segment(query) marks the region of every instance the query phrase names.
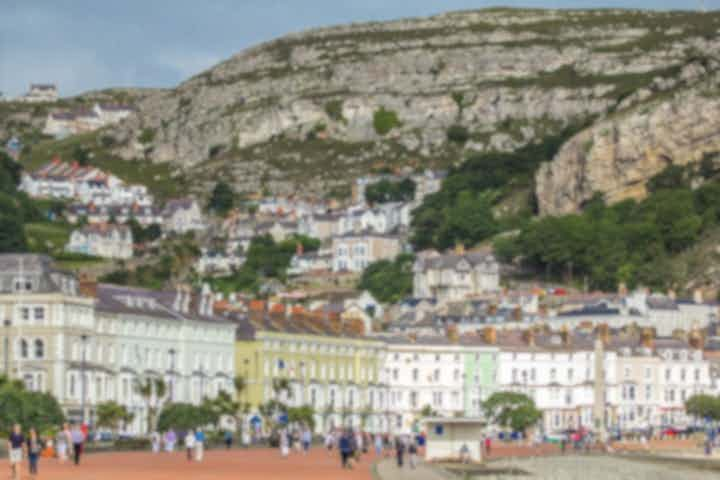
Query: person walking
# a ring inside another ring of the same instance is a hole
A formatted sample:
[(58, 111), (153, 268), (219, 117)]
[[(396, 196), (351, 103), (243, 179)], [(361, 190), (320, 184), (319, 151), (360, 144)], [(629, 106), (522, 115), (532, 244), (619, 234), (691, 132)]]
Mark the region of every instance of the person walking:
[(304, 455), (307, 455), (310, 449), (310, 448), (312, 441), (312, 434), (309, 428), (308, 427), (304, 427), (304, 428), (301, 435), (302, 445)]
[(155, 454), (159, 453), (161, 446), (161, 439), (160, 435), (157, 431), (153, 431), (151, 435), (151, 448), (153, 453)]
[(80, 426), (75, 425), (71, 432), (71, 441), (73, 445), (74, 463), (77, 467), (80, 463), (81, 457), (86, 437), (82, 430)]
[(352, 440), (350, 435), (346, 432), (340, 436), (338, 444), (338, 449), (340, 453), (341, 459), (341, 465), (343, 469), (352, 468), (351, 463), (350, 465), (349, 460), (352, 454)]
[(225, 431), (224, 436), (224, 442), (226, 446), (226, 450), (230, 450), (232, 448), (233, 440), (233, 435), (232, 433), (229, 429)]
[(177, 436), (174, 430), (170, 428), (165, 434), (164, 443), (165, 441), (165, 452), (173, 452), (177, 441)]
[(204, 458), (204, 445), (206, 438), (204, 433), (202, 429), (198, 429), (195, 434), (195, 460), (198, 462), (202, 462)]
[(281, 456), (283, 458), (287, 458), (289, 454), (290, 445), (290, 441), (289, 432), (285, 429), (281, 429), (279, 432), (279, 444)]
[(409, 460), (409, 464), (411, 469), (415, 469), (417, 465), (417, 459), (418, 449), (417, 445), (415, 441), (411, 441), (408, 448)]
[(334, 436), (332, 431), (328, 431), (328, 433), (326, 434), (324, 443), (329, 455), (332, 455), (332, 452), (335, 441)]
[(23, 453), (25, 445), (25, 438), (22, 432), (20, 424), (14, 424), (13, 429), (8, 438), (7, 446), (12, 479), (20, 480), (21, 476), (20, 468), (23, 458)]
[(195, 433), (193, 430), (189, 430), (184, 438), (184, 442), (186, 450), (187, 460), (192, 462), (193, 458), (193, 454), (195, 449), (196, 440)]
[(383, 439), (381, 434), (377, 433), (376, 434), (374, 438), (374, 445), (376, 456), (381, 456), (383, 449)]
[(485, 447), (485, 452), (486, 456), (490, 456), (491, 452), (492, 441), (490, 435), (486, 436), (484, 443)]
[(34, 428), (30, 428), (27, 440), (27, 448), (29, 465), (29, 469), (30, 475), (34, 477), (38, 472), (38, 465), (39, 457), (43, 447), (41, 441), (38, 436), (37, 432)]
[(61, 464), (66, 462), (68, 458), (68, 451), (72, 441), (69, 425), (66, 422), (58, 433), (56, 437), (56, 448), (57, 452), (58, 460)]
[(402, 437), (398, 436), (395, 440), (395, 446), (397, 466), (401, 469), (404, 465), (405, 443)]

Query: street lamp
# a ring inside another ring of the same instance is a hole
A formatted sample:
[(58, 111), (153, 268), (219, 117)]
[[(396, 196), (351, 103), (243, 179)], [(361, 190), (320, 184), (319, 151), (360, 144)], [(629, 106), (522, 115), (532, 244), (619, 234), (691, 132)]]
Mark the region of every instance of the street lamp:
[(175, 356), (177, 352), (174, 348), (169, 349), (170, 361), (170, 401), (174, 403), (174, 386), (175, 364)]
[(4, 365), (5, 375), (8, 380), (10, 376), (9, 363), (9, 348), (10, 344), (9, 337), (9, 328), (11, 325), (11, 319), (6, 319), (2, 322), (5, 328), (4, 347)]
[(81, 337), (82, 344), (82, 350), (81, 373), (81, 417), (82, 425), (86, 425), (86, 400), (87, 386), (85, 370), (86, 370), (86, 344), (88, 339), (88, 335), (82, 333)]

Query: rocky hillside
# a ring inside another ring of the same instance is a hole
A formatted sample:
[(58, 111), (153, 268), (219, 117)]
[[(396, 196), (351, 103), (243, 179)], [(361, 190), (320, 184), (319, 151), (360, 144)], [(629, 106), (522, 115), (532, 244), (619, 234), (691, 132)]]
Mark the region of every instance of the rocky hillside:
[[(169, 90), (151, 95), (138, 102), (139, 114), (114, 131), (118, 144), (116, 153), (127, 159), (145, 157), (157, 162), (170, 162), (190, 172), (200, 188), (220, 174), (233, 179), (239, 191), (293, 192), (301, 185), (305, 193), (325, 194), (343, 187), (353, 175), (397, 165), (434, 166), (458, 162), (468, 150), (510, 150), (573, 125), (600, 119), (602, 125), (580, 134), (538, 178), (538, 191), (544, 211), (557, 212), (575, 208), (592, 192), (602, 190), (621, 197), (643, 177), (644, 162), (636, 156), (653, 145), (637, 137), (660, 121), (664, 125), (696, 125), (693, 119), (714, 118), (711, 106), (703, 114), (677, 100), (663, 115), (664, 107), (653, 107), (644, 125), (633, 124), (636, 112), (624, 118), (622, 111), (642, 112), (640, 105), (681, 88), (691, 88), (717, 66), (708, 56), (720, 51), (720, 13), (601, 11), (556, 11), (493, 9), (382, 23), (358, 24), (315, 30), (288, 36), (247, 50)], [(637, 172), (609, 184), (604, 177), (629, 161)], [(584, 178), (586, 162), (608, 164)], [(623, 150), (608, 145), (612, 137), (623, 144)], [(668, 155), (684, 159), (695, 152)], [(688, 115), (684, 120), (663, 117)], [(625, 124), (636, 126), (626, 133)]]
[(684, 165), (708, 161), (716, 164), (720, 162), (720, 75), (711, 71), (718, 69), (718, 61), (710, 60), (704, 66), (696, 62), (681, 72), (683, 83), (695, 83), (688, 87), (678, 88), (670, 95), (661, 95), (654, 99), (650, 90), (641, 90), (638, 95), (649, 96), (642, 104), (621, 113), (609, 116), (576, 135), (564, 145), (552, 162), (542, 165), (536, 176), (536, 194), (540, 212), (544, 214), (564, 214), (578, 211), (583, 203), (599, 192), (609, 204), (628, 199), (643, 199), (647, 194), (646, 181), (670, 165)]

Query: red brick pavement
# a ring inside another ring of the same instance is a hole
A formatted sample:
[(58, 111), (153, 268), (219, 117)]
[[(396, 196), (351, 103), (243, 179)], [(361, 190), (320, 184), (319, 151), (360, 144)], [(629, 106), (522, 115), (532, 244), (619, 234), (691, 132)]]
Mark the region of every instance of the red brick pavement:
[[(375, 459), (372, 455), (366, 455), (352, 471), (342, 470), (337, 452), (330, 455), (318, 446), (306, 456), (294, 452), (287, 460), (280, 457), (278, 450), (262, 449), (219, 451), (207, 451), (203, 463), (187, 462), (184, 453), (156, 454), (142, 452), (89, 454), (84, 457), (79, 467), (69, 464), (60, 465), (55, 459), (41, 459), (37, 479), (60, 480), (227, 480), (231, 479), (256, 480), (372, 480), (371, 470)], [(0, 478), (5, 478), (9, 469), (6, 459), (0, 462)], [(23, 480), (29, 479), (26, 462), (23, 466)]]

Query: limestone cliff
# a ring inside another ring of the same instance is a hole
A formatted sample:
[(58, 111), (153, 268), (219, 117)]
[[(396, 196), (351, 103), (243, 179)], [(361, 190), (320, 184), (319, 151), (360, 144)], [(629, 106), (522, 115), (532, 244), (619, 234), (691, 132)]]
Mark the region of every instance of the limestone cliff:
[[(374, 167), (445, 165), (461, 160), (466, 150), (512, 149), (573, 123), (599, 117), (645, 100), (636, 92), (652, 87), (655, 92), (670, 89), (680, 81), (681, 72), (699, 52), (720, 52), (718, 33), (720, 14), (648, 12), (614, 10), (568, 11), (492, 9), (381, 23), (357, 24), (301, 32), (249, 49), (167, 91), (146, 97), (138, 103), (139, 113), (115, 131), (119, 154), (127, 159), (145, 157), (157, 162), (171, 162), (210, 182), (220, 174), (233, 179), (239, 191), (267, 190), (288, 193), (302, 183), (304, 192), (325, 192)], [(468, 141), (448, 141), (448, 127), (461, 124)]]
[[(536, 193), (540, 214), (562, 214), (575, 212), (596, 193), (602, 194), (607, 202), (612, 203), (627, 199), (642, 199), (646, 194), (646, 182), (671, 164), (684, 165), (715, 156), (720, 150), (720, 75), (715, 74), (708, 78), (701, 74), (699, 84), (682, 88), (670, 95), (647, 101), (639, 106), (597, 122), (565, 143), (552, 162), (542, 165), (536, 175)], [(706, 72), (702, 67), (696, 66), (694, 74)], [(717, 68), (713, 61), (707, 68)]]

